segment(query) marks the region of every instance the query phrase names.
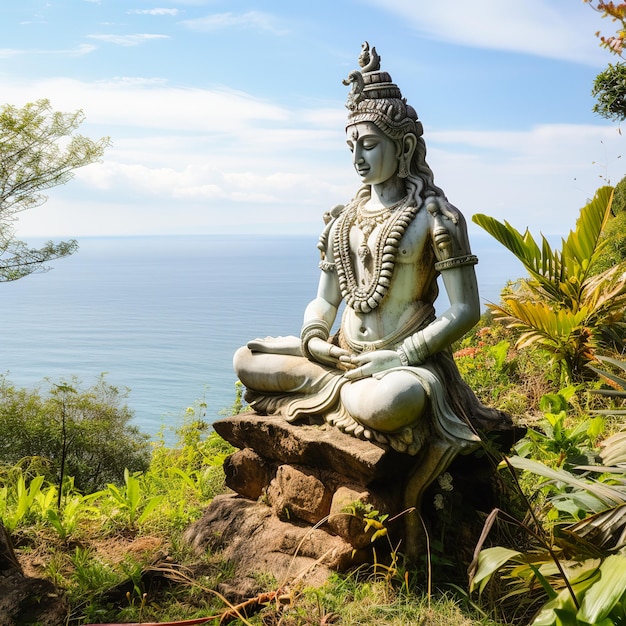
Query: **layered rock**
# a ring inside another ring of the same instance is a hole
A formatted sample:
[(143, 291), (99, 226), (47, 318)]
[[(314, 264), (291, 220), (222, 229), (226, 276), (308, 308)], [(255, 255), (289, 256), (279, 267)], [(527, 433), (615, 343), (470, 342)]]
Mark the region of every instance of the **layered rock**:
[[(280, 584), (302, 578), (313, 585), (323, 581), (331, 570), (344, 570), (372, 558), (371, 542), (380, 520), (386, 517), (383, 532), (378, 534), (385, 545), (378, 547), (378, 559), (386, 547), (407, 545), (407, 532), (415, 533), (415, 526), (405, 522), (415, 511), (406, 510), (406, 492), (411, 478), (424, 462), (424, 458), (400, 453), (383, 444), (356, 439), (325, 423), (291, 424), (279, 416), (264, 416), (253, 413), (245, 413), (217, 421), (213, 426), (219, 435), (239, 449), (224, 464), (226, 483), (235, 493), (217, 497), (205, 512), (202, 518), (188, 529), (185, 535), (186, 541), (198, 551), (209, 549), (222, 551), (222, 556), (236, 564), (238, 579), (247, 579), (251, 586), (255, 573), (272, 573)], [(482, 478), (472, 469), (475, 483), (470, 479), (469, 491), (474, 491)]]

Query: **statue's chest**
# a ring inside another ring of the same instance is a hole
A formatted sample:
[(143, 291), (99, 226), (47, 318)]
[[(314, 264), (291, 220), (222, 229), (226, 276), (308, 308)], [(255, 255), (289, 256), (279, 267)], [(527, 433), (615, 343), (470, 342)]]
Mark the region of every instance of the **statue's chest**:
[(430, 257), (431, 240), (426, 212), (420, 211), (401, 233), (399, 228), (390, 230), (384, 222), (380, 223), (373, 220), (355, 220), (349, 231), (349, 246), (356, 270), (364, 275), (372, 272), (377, 266), (385, 261), (393, 259), (394, 263), (413, 265), (418, 264), (426, 257)]
[(368, 216), (364, 219), (357, 215), (353, 216), (348, 215), (341, 221), (335, 234), (335, 260), (340, 289), (348, 305), (356, 311), (367, 313), (375, 309), (393, 286), (398, 274), (419, 273), (425, 257), (431, 258), (429, 228), (426, 212), (421, 212), (416, 207), (412, 211), (406, 210), (385, 220), (376, 219), (377, 216)]

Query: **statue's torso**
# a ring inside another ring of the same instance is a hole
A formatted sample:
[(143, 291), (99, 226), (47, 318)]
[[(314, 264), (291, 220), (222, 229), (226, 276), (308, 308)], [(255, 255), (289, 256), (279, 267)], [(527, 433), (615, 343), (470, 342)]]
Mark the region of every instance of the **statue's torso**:
[[(354, 342), (367, 342), (378, 341), (409, 325), (425, 304), (432, 304), (437, 294), (435, 263), (429, 220), (427, 211), (420, 209), (406, 229), (400, 241), (395, 254), (395, 265), (391, 279), (385, 295), (376, 308), (366, 313), (347, 306), (342, 322), (342, 332), (347, 339)], [(354, 224), (349, 230), (350, 256), (356, 281), (359, 287), (365, 288), (370, 284), (375, 273), (376, 257), (375, 251), (383, 226), (378, 225), (367, 238), (367, 245), (370, 252), (365, 259), (361, 258), (357, 251), (363, 245), (365, 237), (363, 232)]]

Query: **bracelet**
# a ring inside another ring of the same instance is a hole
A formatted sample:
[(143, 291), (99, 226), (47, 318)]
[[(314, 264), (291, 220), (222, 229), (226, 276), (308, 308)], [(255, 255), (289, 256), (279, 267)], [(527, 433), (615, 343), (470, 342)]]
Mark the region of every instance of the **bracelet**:
[(406, 352), (402, 346), (400, 346), (397, 350), (398, 355), (401, 362), (402, 366), (409, 366), (409, 362), (407, 353)]
[(422, 331), (418, 331), (405, 339), (397, 350), (400, 359), (403, 365), (419, 365), (425, 362), (429, 355), (428, 347)]
[(319, 337), (325, 341), (329, 338), (330, 332), (329, 325), (324, 320), (318, 319), (307, 322), (302, 328), (300, 336), (302, 352), (308, 358), (311, 360), (312, 356), (308, 348), (309, 341), (315, 337)]

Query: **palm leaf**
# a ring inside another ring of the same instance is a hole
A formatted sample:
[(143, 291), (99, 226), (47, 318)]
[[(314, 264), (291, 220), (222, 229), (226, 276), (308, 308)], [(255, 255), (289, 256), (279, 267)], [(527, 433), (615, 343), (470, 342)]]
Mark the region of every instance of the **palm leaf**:
[(610, 509), (591, 515), (564, 529), (567, 533), (572, 533), (584, 539), (599, 548), (610, 550), (618, 550), (624, 546), (626, 539), (626, 502)]
[(506, 221), (502, 223), (494, 218), (481, 214), (475, 214), (471, 219), (480, 226), (515, 255), (534, 278), (543, 284), (551, 285), (554, 281), (554, 273), (560, 270), (560, 256), (553, 251), (546, 239), (542, 238), (542, 248), (540, 249), (528, 229), (522, 234)]
[[(622, 385), (626, 383), (626, 380), (607, 371), (602, 370), (590, 364), (587, 365), (587, 366), (601, 376), (617, 384)], [(609, 396), (622, 397), (626, 396), (626, 387), (625, 390), (609, 389), (590, 390), (591, 392)]]
[(597, 191), (592, 201), (582, 208), (574, 231), (570, 231), (568, 238), (564, 241), (562, 250), (564, 262), (568, 267), (568, 272), (572, 275), (577, 274), (581, 276), (581, 284), (588, 272), (592, 262), (602, 248), (601, 241), (602, 232), (610, 216), (614, 190), (609, 186), (604, 186)]
[(541, 250), (528, 230), (523, 235), (506, 221), (502, 222), (483, 214), (475, 214), (471, 219), (484, 229), (517, 257), (533, 278), (543, 285), (556, 300), (561, 301), (565, 291), (571, 288), (573, 278), (575, 284), (582, 286), (587, 277), (591, 264), (603, 246), (601, 242), (602, 231), (609, 217), (613, 196), (613, 187), (605, 186), (598, 190), (593, 200), (581, 209), (575, 228), (562, 243), (562, 251), (553, 250), (546, 238), (542, 234), (542, 245)]
[(560, 348), (569, 345), (572, 335), (584, 325), (589, 314), (588, 310), (584, 307), (574, 313), (566, 309), (555, 310), (547, 303), (541, 300), (531, 301), (523, 301), (513, 298), (506, 298), (501, 305), (489, 305), (495, 318), (499, 319), (507, 324), (507, 326), (520, 329), (523, 333), (516, 344), (519, 349), (539, 340), (546, 349)]
[(591, 494), (599, 500), (608, 508), (622, 505), (626, 503), (626, 493), (623, 491), (598, 482), (588, 482), (576, 477), (570, 473), (562, 469), (556, 469), (548, 467), (541, 463), (527, 458), (515, 456), (509, 458), (509, 461), (514, 468), (528, 471), (551, 480), (563, 483), (580, 490), (585, 491)]
[(604, 440), (600, 445), (600, 456), (604, 464), (608, 466), (626, 465), (626, 431), (621, 431)]

